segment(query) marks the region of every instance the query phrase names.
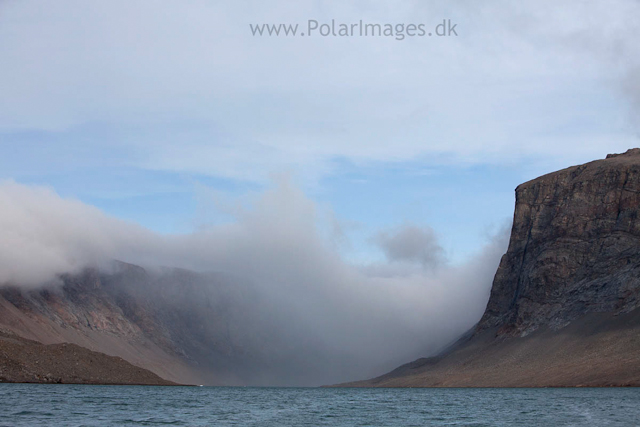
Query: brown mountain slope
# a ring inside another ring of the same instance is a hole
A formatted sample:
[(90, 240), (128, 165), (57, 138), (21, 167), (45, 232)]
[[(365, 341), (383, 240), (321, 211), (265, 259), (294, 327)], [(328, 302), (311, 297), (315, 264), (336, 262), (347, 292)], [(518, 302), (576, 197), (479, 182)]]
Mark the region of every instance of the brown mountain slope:
[(133, 365), (118, 357), (109, 356), (72, 344), (63, 343), (46, 345), (22, 338), (10, 332), (0, 331), (0, 382), (43, 383), (90, 384), (151, 385), (177, 385), (163, 379), (149, 371)]
[[(348, 366), (335, 368), (335, 349), (326, 346), (318, 336), (309, 335), (303, 324), (292, 326), (286, 312), (278, 309), (277, 300), (265, 298), (265, 292), (259, 293), (255, 284), (213, 273), (199, 273), (178, 269), (146, 269), (117, 261), (112, 268), (102, 271), (87, 269), (78, 274), (61, 276), (59, 282), (32, 288), (21, 286), (0, 286), (0, 327), (44, 344), (73, 343), (91, 350), (123, 358), (134, 365), (147, 369), (168, 380), (183, 384), (230, 385), (295, 385), (320, 384), (326, 380), (326, 371), (345, 379)], [(353, 367), (358, 363), (347, 359)]]
[(508, 251), (503, 257), (495, 277), (486, 311), (474, 331), (440, 356), (415, 361), (373, 380), (344, 384), (350, 386), (577, 386), (640, 385), (640, 220), (640, 149), (632, 149), (621, 155), (610, 155), (605, 159), (551, 173), (521, 185), (516, 189), (516, 203), (513, 226)]
[(190, 384), (237, 385), (256, 377), (252, 367), (263, 368), (254, 348), (265, 349), (266, 337), (243, 336), (244, 330), (236, 331), (238, 323), (260, 335), (252, 314), (256, 311), (247, 308), (247, 304), (255, 304), (250, 295), (244, 293), (241, 284), (230, 286), (220, 278), (177, 269), (170, 269), (152, 273), (133, 265), (117, 262), (109, 272), (87, 269), (80, 274), (61, 276), (60, 283), (48, 284), (32, 289), (15, 286), (0, 287), (0, 327), (26, 338), (46, 344), (73, 343), (91, 350), (122, 358), (134, 365), (148, 369), (163, 378), (177, 383)]
[[(96, 271), (88, 270), (76, 277), (64, 276), (63, 284), (30, 290), (8, 287), (0, 288), (0, 328), (25, 338), (45, 344), (71, 343), (106, 355), (123, 358), (134, 365), (151, 371), (163, 378), (177, 383), (190, 384), (198, 383), (199, 377), (188, 364), (168, 346), (146, 334), (136, 322), (129, 319), (103, 287), (100, 276)], [(147, 314), (140, 309), (137, 314), (143, 318)]]
[(578, 386), (640, 386), (640, 309), (632, 313), (616, 316), (600, 313), (592, 313), (584, 316), (558, 331), (546, 329), (537, 331), (525, 337), (496, 339), (495, 330), (484, 330), (453, 351), (442, 356), (420, 359), (402, 366), (383, 376), (370, 380), (340, 385), (347, 387), (555, 387)]

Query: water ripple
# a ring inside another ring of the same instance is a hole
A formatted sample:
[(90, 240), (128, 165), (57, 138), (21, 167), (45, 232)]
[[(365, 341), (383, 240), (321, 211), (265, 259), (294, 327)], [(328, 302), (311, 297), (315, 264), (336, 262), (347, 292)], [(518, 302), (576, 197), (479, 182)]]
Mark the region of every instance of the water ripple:
[(386, 425), (507, 426), (515, 424), (533, 426), (569, 426), (580, 425), (633, 426), (640, 418), (640, 389), (627, 388), (581, 389), (342, 389), (286, 388), (164, 387), (11, 384), (0, 384), (0, 425), (27, 426), (67, 425), (74, 426), (148, 425), (231, 426), (257, 425), (264, 426), (381, 426)]

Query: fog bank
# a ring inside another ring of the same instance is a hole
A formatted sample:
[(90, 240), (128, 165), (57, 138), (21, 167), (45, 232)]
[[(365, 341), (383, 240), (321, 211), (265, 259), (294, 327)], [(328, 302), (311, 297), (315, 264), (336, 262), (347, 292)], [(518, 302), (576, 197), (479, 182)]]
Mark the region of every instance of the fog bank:
[(508, 227), (501, 231), (476, 256), (459, 266), (448, 265), (435, 235), (430, 228), (408, 225), (379, 232), (371, 241), (381, 247), (389, 261), (365, 266), (355, 266), (345, 262), (333, 244), (319, 232), (317, 206), (299, 189), (283, 179), (259, 196), (252, 209), (238, 210), (234, 223), (210, 227), (186, 235), (160, 235), (137, 225), (108, 216), (99, 210), (75, 200), (62, 198), (49, 188), (28, 186), (9, 181), (0, 184), (0, 281), (27, 288), (55, 282), (58, 274), (78, 272), (87, 267), (107, 268), (114, 259), (148, 267), (161, 266), (181, 267), (198, 271), (217, 271), (253, 284), (265, 302), (263, 315), (289, 320), (277, 327), (296, 331), (273, 330), (280, 340), (291, 340), (289, 348), (304, 347), (303, 338), (322, 348), (343, 372), (346, 364), (357, 362), (357, 366), (345, 368), (355, 377), (321, 375), (317, 378), (345, 380), (376, 374), (417, 357), (429, 355), (456, 338), (480, 319), (488, 299), (492, 279), (508, 240)]

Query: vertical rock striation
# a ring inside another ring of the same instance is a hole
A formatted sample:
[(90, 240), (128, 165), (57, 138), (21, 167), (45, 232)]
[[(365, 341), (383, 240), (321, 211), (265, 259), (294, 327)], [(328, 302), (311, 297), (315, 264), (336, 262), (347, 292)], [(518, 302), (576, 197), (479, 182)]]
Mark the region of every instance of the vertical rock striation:
[(416, 360), (378, 378), (344, 385), (354, 387), (502, 387), (597, 386), (640, 386), (640, 220), (640, 149), (636, 148), (596, 161), (545, 175), (517, 187), (514, 219), (508, 250), (502, 258), (495, 276), (487, 308), (476, 328), (439, 356)]
[(498, 334), (511, 334), (526, 335), (543, 325), (558, 329), (587, 312), (626, 312), (638, 307), (640, 286), (640, 222), (637, 217), (640, 206), (640, 149), (635, 148), (618, 155), (610, 155), (605, 159), (569, 168), (540, 177), (517, 187), (514, 220), (508, 251), (503, 257), (495, 277), (487, 309), (478, 326), (478, 331), (498, 326)]

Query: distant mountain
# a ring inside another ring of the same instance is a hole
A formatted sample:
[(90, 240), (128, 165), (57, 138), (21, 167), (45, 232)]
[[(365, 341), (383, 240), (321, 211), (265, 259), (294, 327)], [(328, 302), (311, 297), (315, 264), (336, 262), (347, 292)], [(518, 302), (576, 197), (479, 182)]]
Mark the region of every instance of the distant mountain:
[(199, 377), (178, 354), (167, 334), (156, 321), (152, 313), (142, 307), (138, 302), (125, 298), (121, 280), (126, 277), (133, 283), (146, 279), (144, 270), (125, 264), (118, 264), (116, 273), (106, 274), (90, 269), (78, 275), (63, 275), (60, 283), (34, 289), (6, 286), (0, 289), (0, 328), (25, 338), (45, 344), (72, 343), (90, 350), (122, 358), (136, 365), (149, 369), (163, 378), (181, 383), (196, 383)]
[(151, 271), (129, 264), (116, 261), (110, 271), (88, 269), (77, 275), (61, 275), (59, 284), (52, 284), (33, 289), (15, 286), (0, 287), (0, 328), (31, 340), (46, 344), (73, 343), (94, 351), (122, 358), (135, 365), (149, 370), (165, 379), (184, 384), (241, 385), (285, 385), (320, 384), (330, 378), (326, 373), (331, 372), (339, 378), (349, 378), (349, 367), (358, 364), (354, 359), (342, 371), (335, 366), (336, 350), (327, 348), (303, 326), (288, 318), (289, 314), (256, 290), (256, 286), (218, 274), (201, 274), (185, 270), (168, 268)]
[(353, 386), (607, 386), (640, 385), (640, 148), (609, 156), (605, 159), (572, 167), (534, 179), (517, 187), (514, 219), (508, 251), (503, 257), (495, 277), (486, 311), (476, 327), (440, 356), (414, 361), (376, 379), (344, 385)]

